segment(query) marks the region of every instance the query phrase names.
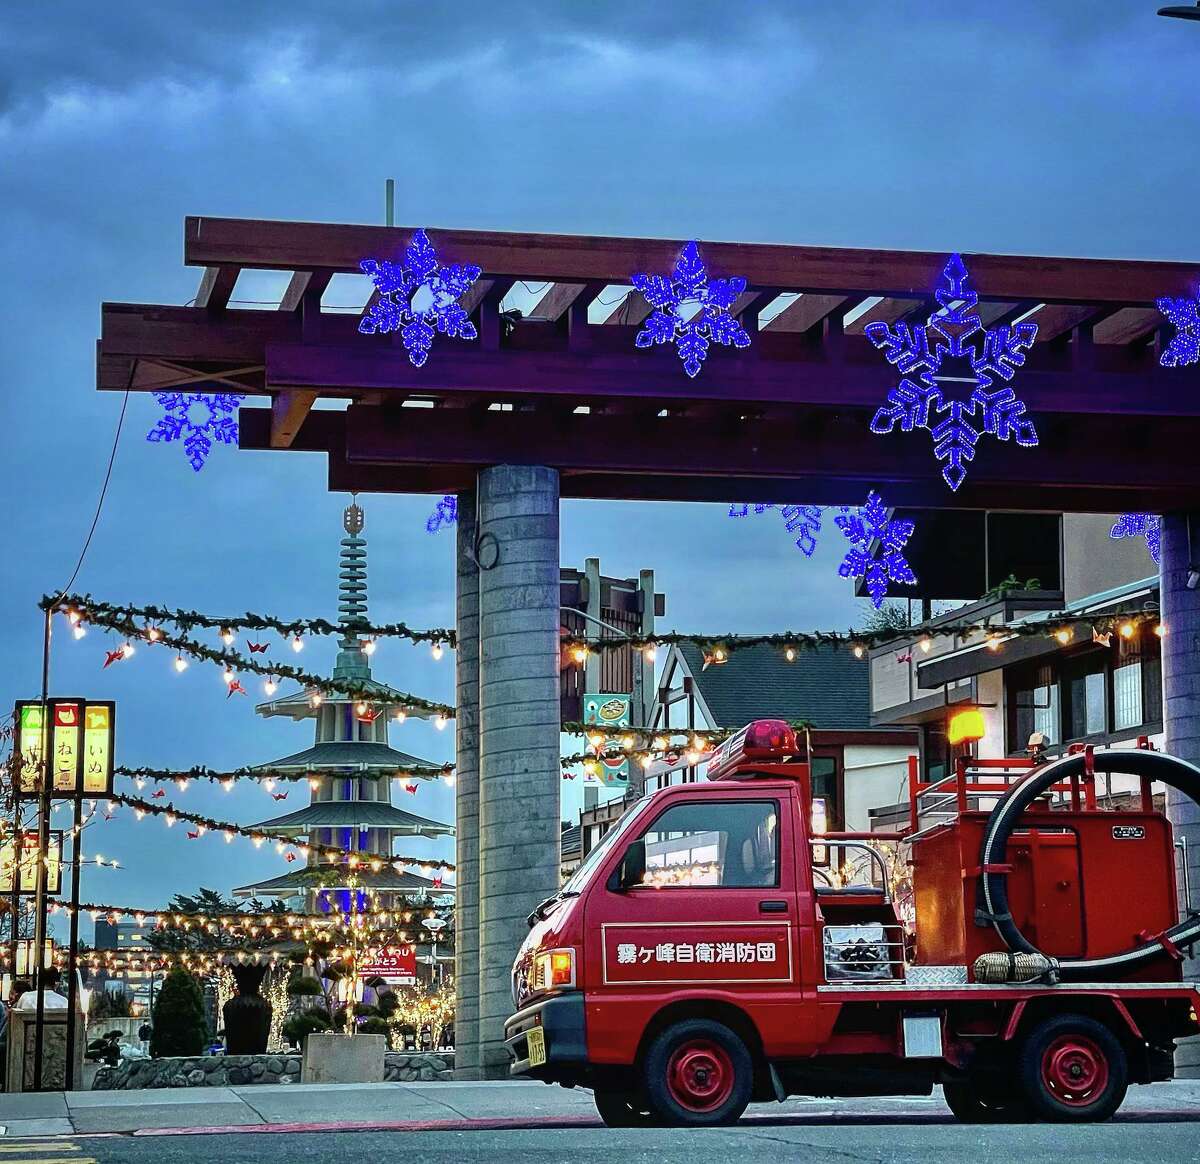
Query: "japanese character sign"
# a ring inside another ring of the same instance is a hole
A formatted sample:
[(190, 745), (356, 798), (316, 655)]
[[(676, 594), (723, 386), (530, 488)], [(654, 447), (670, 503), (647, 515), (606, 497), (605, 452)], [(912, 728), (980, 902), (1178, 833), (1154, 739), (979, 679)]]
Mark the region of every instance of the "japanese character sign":
[(762, 982), (791, 981), (791, 946), (788, 926), (777, 923), (727, 923), (604, 924), (603, 928), (605, 983)]

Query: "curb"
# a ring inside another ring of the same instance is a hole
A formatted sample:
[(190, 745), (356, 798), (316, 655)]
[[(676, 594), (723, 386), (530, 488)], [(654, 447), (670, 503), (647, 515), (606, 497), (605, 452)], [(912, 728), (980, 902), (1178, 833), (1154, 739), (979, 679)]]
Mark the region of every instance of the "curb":
[(364, 1131), (430, 1132), (435, 1131), (482, 1131), (557, 1128), (596, 1128), (605, 1126), (597, 1116), (552, 1116), (548, 1117), (502, 1117), (482, 1119), (465, 1118), (460, 1119), (391, 1121), (338, 1121), (137, 1129), (128, 1134), (140, 1137), (232, 1134), (265, 1134)]

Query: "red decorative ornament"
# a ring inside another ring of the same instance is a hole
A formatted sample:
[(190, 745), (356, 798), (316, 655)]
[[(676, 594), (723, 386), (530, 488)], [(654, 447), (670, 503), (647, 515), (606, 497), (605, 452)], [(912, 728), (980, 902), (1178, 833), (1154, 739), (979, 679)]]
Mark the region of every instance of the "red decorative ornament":
[(404, 786), (406, 792), (410, 794), (414, 794), (417, 792), (418, 786), (416, 783), (406, 783)]
[(186, 835), (188, 839), (198, 839), (201, 834), (197, 831), (188, 831)]
[(288, 852), (285, 857), (285, 861), (288, 863), (294, 863), (297, 859), (297, 855), (293, 852)]
[(235, 693), (239, 693), (244, 695), (248, 695), (248, 693), (239, 680), (235, 680), (229, 684), (227, 695), (227, 700)]
[(152, 799), (157, 799), (164, 798), (166, 794), (164, 789), (157, 789), (151, 796)]
[(123, 647), (113, 651), (105, 651), (106, 656), (102, 669), (106, 669), (112, 664), (125, 658), (125, 653)]
[(286, 792), (272, 794), (272, 799), (277, 802), (282, 801), (287, 799), (289, 794), (285, 791)]
[(266, 652), (269, 647), (269, 642), (258, 643), (248, 641), (248, 645), (249, 649), (252, 654), (258, 654)]

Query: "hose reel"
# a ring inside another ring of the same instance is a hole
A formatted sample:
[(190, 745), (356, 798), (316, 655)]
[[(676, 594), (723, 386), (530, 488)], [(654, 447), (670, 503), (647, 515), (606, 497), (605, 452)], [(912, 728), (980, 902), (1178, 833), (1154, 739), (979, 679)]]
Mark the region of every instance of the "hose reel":
[[(998, 871), (1004, 864), (1009, 838), (1028, 805), (1055, 783), (1084, 774), (1086, 760), (1083, 753), (1071, 754), (1038, 769), (1012, 787), (996, 805), (988, 821), (980, 853), (981, 886), (988, 919), (1009, 950), (1018, 955), (1035, 955), (1051, 965), (1057, 978), (1075, 981), (1097, 980), (1097, 976), (1110, 971), (1123, 972), (1166, 953), (1177, 957), (1179, 949), (1200, 941), (1200, 913), (1186, 917), (1165, 931), (1119, 953), (1091, 959), (1050, 958), (1028, 941), (1014, 923), (1009, 906), (1007, 871)], [(1095, 770), (1144, 777), (1172, 786), (1200, 805), (1200, 768), (1167, 754), (1142, 750), (1107, 750), (1093, 752), (1091, 759)]]

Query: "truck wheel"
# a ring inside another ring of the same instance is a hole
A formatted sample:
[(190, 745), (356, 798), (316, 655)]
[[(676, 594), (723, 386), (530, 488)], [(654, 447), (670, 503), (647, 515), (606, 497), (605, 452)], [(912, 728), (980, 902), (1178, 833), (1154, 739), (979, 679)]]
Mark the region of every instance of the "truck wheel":
[(957, 1120), (966, 1123), (986, 1123), (1021, 1122), (1028, 1118), (1028, 1109), (1020, 1095), (1013, 1091), (982, 1083), (974, 1078), (964, 1081), (943, 1083), (944, 1100)]
[(726, 1026), (710, 1020), (689, 1020), (672, 1025), (655, 1039), (645, 1057), (643, 1067), (646, 1096), (652, 1113), (665, 1124), (679, 1126), (732, 1124), (742, 1115), (750, 1099), (753, 1083), (753, 1066), (749, 1052), (741, 1039)]
[(1128, 1082), (1127, 1056), (1119, 1041), (1105, 1025), (1084, 1015), (1062, 1015), (1047, 1020), (1034, 1029), (1025, 1042), (1018, 1061), (1018, 1078), (1034, 1115), (1045, 1120), (1061, 1122), (1092, 1122), (1105, 1120), (1112, 1116), (1124, 1099)]
[(594, 1093), (594, 1102), (600, 1116), (607, 1127), (625, 1127), (650, 1126), (652, 1117), (640, 1101), (627, 1092), (596, 1089)]

